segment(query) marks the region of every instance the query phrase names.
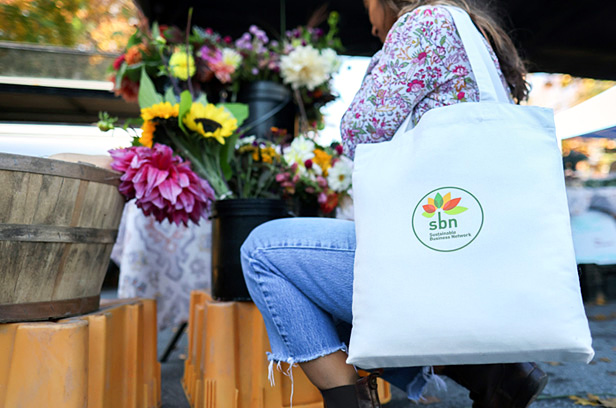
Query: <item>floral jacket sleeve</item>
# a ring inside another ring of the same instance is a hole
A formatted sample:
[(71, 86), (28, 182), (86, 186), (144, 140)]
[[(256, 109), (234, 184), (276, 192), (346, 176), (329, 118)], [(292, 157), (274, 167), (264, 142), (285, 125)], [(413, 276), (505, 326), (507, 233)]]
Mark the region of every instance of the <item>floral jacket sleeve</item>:
[(342, 119), (341, 126), (341, 134), (346, 153), (353, 157), (356, 145), (360, 143), (374, 143), (390, 140), (405, 118), (412, 112), (412, 121), (416, 124), (422, 114), (433, 108), (466, 101), (477, 101), (479, 97), (478, 89), (465, 51), (450, 14), (446, 9), (436, 6), (418, 8), (400, 17), (389, 32), (382, 49), (373, 56), (360, 89)]

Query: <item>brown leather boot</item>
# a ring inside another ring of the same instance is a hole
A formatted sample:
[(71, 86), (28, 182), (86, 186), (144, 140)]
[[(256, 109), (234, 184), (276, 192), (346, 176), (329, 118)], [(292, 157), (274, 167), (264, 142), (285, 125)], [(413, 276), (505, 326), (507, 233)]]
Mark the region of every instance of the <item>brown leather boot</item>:
[(366, 377), (360, 378), (356, 384), (337, 387), (325, 390), (321, 390), (325, 404), (325, 408), (382, 408), (379, 400), (376, 381), (377, 375), (373, 373)]
[(474, 401), (473, 408), (526, 408), (533, 402), (542, 391), (548, 380), (547, 376), (535, 363), (517, 363), (513, 364), (467, 365), (435, 367), (435, 373), (445, 375), (466, 388), (470, 391), (470, 398)]

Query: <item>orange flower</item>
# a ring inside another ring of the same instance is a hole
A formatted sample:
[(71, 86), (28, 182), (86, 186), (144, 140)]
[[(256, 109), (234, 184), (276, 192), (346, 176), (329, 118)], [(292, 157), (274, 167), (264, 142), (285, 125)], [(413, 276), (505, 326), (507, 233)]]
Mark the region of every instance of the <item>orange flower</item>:
[(131, 47), (130, 47), (127, 51), (125, 55), (125, 60), (128, 65), (133, 65), (138, 63), (142, 61), (142, 58), (141, 47), (136, 45)]
[(317, 164), (322, 170), (324, 176), (327, 176), (328, 170), (331, 166), (332, 156), (323, 150), (319, 149), (315, 149), (313, 153), (314, 153), (314, 158), (312, 159), (313, 163)]

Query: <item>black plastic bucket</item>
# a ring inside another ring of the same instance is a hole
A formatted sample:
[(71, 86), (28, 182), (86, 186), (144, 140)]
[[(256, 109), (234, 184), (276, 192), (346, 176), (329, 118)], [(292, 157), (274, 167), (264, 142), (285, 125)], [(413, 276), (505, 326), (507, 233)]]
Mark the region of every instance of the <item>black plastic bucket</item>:
[(272, 135), (271, 128), (276, 127), (280, 129), (286, 129), (288, 134), (294, 134), (295, 116), (295, 110), (290, 89), (278, 83), (270, 81), (256, 81), (249, 83), (243, 84), (238, 95), (238, 102), (247, 103), (249, 110), (249, 116), (243, 126), (247, 128), (246, 135), (255, 135), (260, 138), (272, 140)]
[(243, 276), (240, 255), (240, 247), (252, 230), (259, 225), (270, 220), (287, 217), (288, 213), (284, 200), (268, 199), (231, 199), (214, 202), (212, 217), (212, 297), (217, 300), (234, 301), (251, 301)]

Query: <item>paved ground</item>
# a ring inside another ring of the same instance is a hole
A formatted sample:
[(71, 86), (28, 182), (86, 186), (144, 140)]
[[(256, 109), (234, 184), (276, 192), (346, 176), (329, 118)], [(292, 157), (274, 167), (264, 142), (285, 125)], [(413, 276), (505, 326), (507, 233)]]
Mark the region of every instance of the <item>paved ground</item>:
[[(549, 382), (542, 395), (532, 408), (562, 408), (579, 406), (567, 397), (573, 395), (585, 397), (589, 392), (604, 398), (616, 398), (616, 302), (613, 301), (603, 306), (587, 305), (586, 309), (590, 324), (596, 356), (589, 365), (568, 363), (540, 363), (541, 368), (549, 374)], [(180, 384), (183, 371), (183, 358), (187, 344), (186, 336), (183, 336), (177, 348), (166, 363), (162, 364), (162, 394), (164, 408), (189, 408)], [(439, 399), (430, 401), (427, 405), (433, 408), (471, 408), (471, 403), (464, 389), (446, 378), (448, 388), (446, 392), (429, 389), (426, 395)], [(402, 391), (394, 389), (392, 401), (385, 406), (389, 408), (404, 408), (414, 406), (406, 398)], [(159, 335), (159, 352), (161, 355), (172, 334), (172, 330), (166, 330)]]

